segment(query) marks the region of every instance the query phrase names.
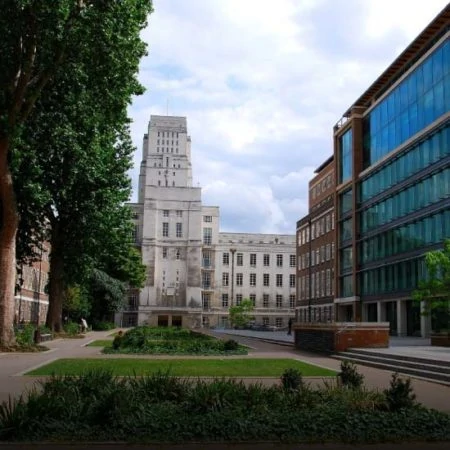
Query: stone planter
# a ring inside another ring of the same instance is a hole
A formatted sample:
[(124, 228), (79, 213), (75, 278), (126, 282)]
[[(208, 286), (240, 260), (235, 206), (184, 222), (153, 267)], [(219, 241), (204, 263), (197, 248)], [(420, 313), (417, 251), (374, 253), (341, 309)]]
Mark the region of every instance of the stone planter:
[(445, 331), (443, 332), (436, 333), (431, 333), (431, 345), (433, 346), (450, 347), (450, 332)]

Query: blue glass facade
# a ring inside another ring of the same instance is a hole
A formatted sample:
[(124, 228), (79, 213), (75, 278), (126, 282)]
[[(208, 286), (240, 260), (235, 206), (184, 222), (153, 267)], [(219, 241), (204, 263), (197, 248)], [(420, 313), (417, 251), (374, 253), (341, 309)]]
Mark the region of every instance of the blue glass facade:
[(445, 113), (450, 110), (450, 40), (447, 40), (429, 56), (373, 109), (366, 117), (364, 123), (364, 167), (368, 167), (378, 161), (389, 152), (394, 149)]
[(340, 137), (340, 155), (339, 162), (340, 160), (339, 175), (339, 182), (342, 183), (350, 179), (352, 175), (352, 140), (353, 134), (351, 129), (346, 132)]

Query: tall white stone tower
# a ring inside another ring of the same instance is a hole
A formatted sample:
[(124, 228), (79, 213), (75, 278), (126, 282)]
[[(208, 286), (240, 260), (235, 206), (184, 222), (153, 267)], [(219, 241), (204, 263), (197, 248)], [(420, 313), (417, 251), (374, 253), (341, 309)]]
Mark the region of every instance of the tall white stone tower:
[(201, 189), (192, 187), (191, 150), (191, 140), (187, 133), (187, 122), (185, 117), (159, 116), (151, 115), (148, 134), (144, 135), (143, 146), (143, 158), (140, 170), (138, 204), (133, 205), (136, 216), (143, 263), (147, 266), (147, 277), (144, 289), (139, 293), (138, 324), (147, 323), (154, 325), (180, 325), (187, 326), (198, 325), (201, 312), (201, 253), (202, 233), (201, 220), (202, 216)]

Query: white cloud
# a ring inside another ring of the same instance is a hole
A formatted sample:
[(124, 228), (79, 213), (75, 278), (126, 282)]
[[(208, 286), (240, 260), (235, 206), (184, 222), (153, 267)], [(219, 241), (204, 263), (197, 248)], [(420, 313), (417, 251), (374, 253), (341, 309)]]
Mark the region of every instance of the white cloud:
[(154, 0), (155, 11), (142, 35), (149, 42), (149, 55), (142, 61), (140, 80), (149, 89), (144, 96), (136, 100), (130, 110), (134, 120), (132, 127), (133, 138), (139, 149), (133, 174), (136, 179), (140, 161), (142, 136), (146, 131), (150, 114), (165, 114), (168, 99), (170, 114), (187, 116), (192, 142), (194, 180), (202, 185), (204, 201), (221, 207), (222, 224), (229, 231), (295, 232), (295, 222), (307, 212), (307, 185), (313, 170), (332, 153), (332, 127), (351, 104), (446, 4), (446, 0), (336, 0), (332, 2), (323, 0), (199, 0), (188, 2), (181, 0)]

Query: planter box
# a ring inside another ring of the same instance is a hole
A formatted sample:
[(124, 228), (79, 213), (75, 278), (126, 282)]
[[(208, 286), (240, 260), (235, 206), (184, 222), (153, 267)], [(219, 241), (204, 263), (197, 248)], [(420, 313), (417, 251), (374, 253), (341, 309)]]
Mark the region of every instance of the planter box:
[(430, 337), (431, 337), (431, 345), (434, 346), (446, 347), (450, 347), (450, 333), (446, 332), (442, 332), (444, 333), (432, 333)]

